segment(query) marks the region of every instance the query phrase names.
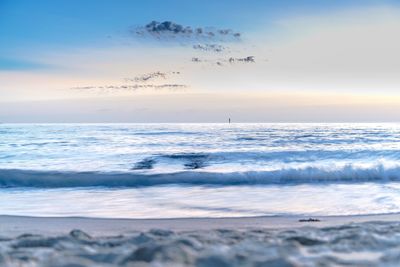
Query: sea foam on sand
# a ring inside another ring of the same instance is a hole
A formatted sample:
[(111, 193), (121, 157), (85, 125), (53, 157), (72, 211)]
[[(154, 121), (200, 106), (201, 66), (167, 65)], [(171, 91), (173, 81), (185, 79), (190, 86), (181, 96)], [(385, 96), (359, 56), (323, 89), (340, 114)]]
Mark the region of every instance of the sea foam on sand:
[[(140, 231), (130, 231), (119, 234), (107, 235), (96, 234), (92, 236), (80, 230), (73, 230), (68, 233), (44, 234), (46, 230), (36, 231), (50, 221), (65, 222), (60, 228), (61, 232), (72, 223), (77, 222), (87, 229), (92, 224), (103, 222), (96, 219), (68, 218), (59, 218), (54, 220), (50, 218), (35, 218), (1, 217), (0, 222), (2, 226), (0, 241), (0, 266), (166, 266), (350, 266), (397, 266), (400, 261), (400, 224), (393, 215), (390, 221), (374, 222), (358, 222), (346, 224), (320, 227), (317, 222), (302, 224), (297, 221), (297, 227), (276, 229), (267, 229), (257, 221), (247, 218), (248, 228), (240, 228), (228, 227), (224, 229), (218, 229), (218, 220), (208, 220), (208, 230), (203, 226), (196, 230), (197, 219), (191, 219), (192, 228), (188, 230), (168, 230), (156, 229)], [(5, 230), (10, 227), (10, 222), (14, 220), (17, 228), (22, 225), (20, 219), (26, 224), (30, 219), (33, 224), (25, 229), (31, 234), (22, 234), (15, 236), (7, 236)], [(158, 222), (160, 227), (167, 226), (169, 222), (166, 220)], [(223, 225), (233, 221), (229, 219), (220, 219)], [(182, 220), (171, 220), (171, 224), (182, 224)], [(135, 220), (128, 220), (124, 222), (133, 224), (132, 229), (135, 229)], [(243, 220), (236, 220), (239, 226), (243, 226)], [(49, 223), (50, 230), (56, 224)], [(107, 224), (112, 224), (114, 220), (109, 220)], [(356, 221), (364, 221), (359, 219), (352, 218)], [(114, 221), (118, 225), (122, 221)], [(324, 224), (325, 217), (320, 223)]]

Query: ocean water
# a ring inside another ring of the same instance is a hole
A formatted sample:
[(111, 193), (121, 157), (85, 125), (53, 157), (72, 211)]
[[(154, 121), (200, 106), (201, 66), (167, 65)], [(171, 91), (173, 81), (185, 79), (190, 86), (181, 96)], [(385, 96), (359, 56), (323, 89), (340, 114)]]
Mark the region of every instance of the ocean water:
[(46, 216), (79, 216), (128, 218), (213, 217), (276, 215), (340, 215), (390, 213), (400, 212), (400, 124), (233, 124), (0, 124), (0, 214)]

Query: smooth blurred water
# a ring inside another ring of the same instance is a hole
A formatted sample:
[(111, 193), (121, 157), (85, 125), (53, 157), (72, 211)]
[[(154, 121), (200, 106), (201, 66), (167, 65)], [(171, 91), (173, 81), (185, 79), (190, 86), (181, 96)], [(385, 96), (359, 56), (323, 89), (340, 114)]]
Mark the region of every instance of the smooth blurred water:
[(0, 214), (52, 216), (149, 217), (228, 216), (273, 215), (282, 214), (313, 214), (328, 215), (400, 212), (399, 198), (400, 164), (400, 124), (394, 124), (0, 124)]
[(396, 124), (86, 124), (42, 124), (38, 125), (22, 124), (1, 124), (0, 129), (0, 168), (15, 169), (45, 170), (96, 171), (132, 171), (136, 164), (146, 159), (154, 159), (155, 163), (151, 171), (157, 173), (174, 172), (191, 169), (190, 164), (194, 160), (204, 163), (201, 167), (202, 171), (232, 172), (237, 171), (274, 170), (283, 168), (312, 166), (327, 167), (337, 167), (349, 164), (366, 167), (381, 164), (388, 166), (397, 165), (400, 158), (400, 125)]

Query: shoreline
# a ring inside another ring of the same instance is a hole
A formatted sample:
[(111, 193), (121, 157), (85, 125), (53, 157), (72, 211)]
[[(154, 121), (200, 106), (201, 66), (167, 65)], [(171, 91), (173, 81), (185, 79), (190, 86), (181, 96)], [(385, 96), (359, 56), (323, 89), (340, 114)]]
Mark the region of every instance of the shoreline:
[[(46, 235), (57, 235), (67, 233), (74, 229), (79, 229), (91, 235), (113, 235), (148, 231), (154, 229), (165, 229), (178, 232), (189, 231), (215, 230), (222, 229), (242, 230), (258, 228), (273, 230), (283, 230), (306, 227), (319, 228), (339, 226), (354, 223), (377, 222), (400, 222), (400, 213), (394, 213), (392, 214), (360, 215), (326, 216), (272, 216), (250, 217), (205, 218), (194, 218), (146, 219), (102, 218), (78, 217), (39, 217), (4, 215), (0, 215), (0, 236), (6, 236), (10, 237), (28, 233), (32, 233)], [(320, 221), (302, 222), (298, 221), (308, 218), (318, 219)]]

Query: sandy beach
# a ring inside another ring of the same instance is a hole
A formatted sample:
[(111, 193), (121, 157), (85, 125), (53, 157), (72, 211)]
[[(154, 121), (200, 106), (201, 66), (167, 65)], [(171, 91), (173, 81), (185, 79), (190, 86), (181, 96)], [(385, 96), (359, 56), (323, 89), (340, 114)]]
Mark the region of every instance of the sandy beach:
[(222, 218), (146, 219), (109, 219), (89, 218), (0, 216), (0, 266), (190, 266), (343, 266), (347, 265), (364, 266), (396, 266), (400, 249), (400, 214), (383, 215), (317, 217), (319, 221), (305, 222), (299, 221), (308, 218), (294, 216), (276, 217)]

